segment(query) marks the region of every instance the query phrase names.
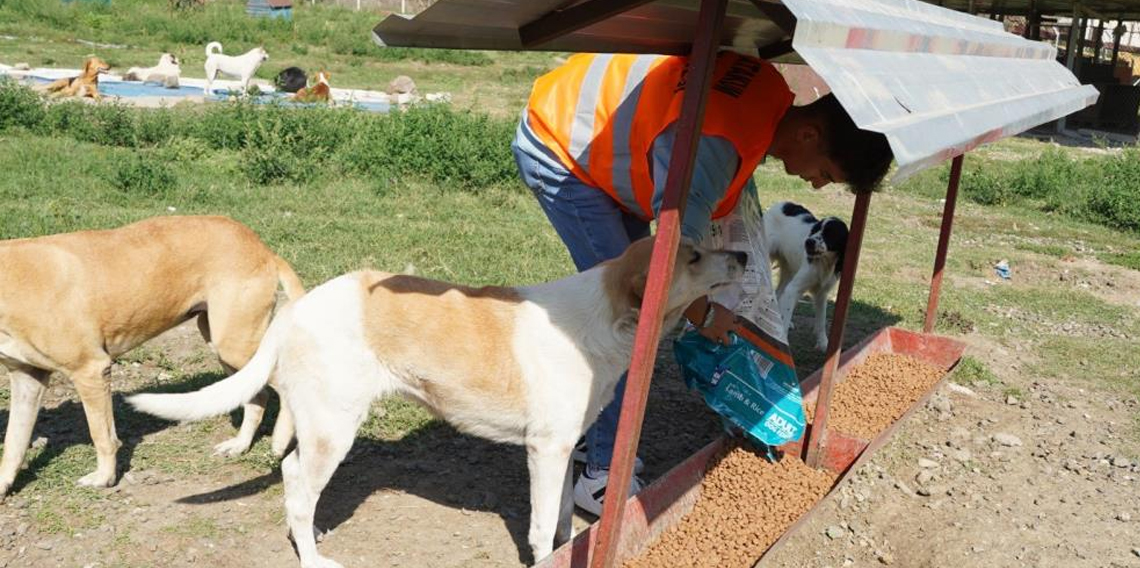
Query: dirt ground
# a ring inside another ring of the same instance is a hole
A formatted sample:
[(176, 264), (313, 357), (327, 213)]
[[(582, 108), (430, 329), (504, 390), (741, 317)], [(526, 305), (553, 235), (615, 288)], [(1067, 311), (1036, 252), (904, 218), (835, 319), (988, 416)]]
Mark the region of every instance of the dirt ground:
[[(1072, 380), (1038, 381), (1027, 369), (1035, 358), (1032, 349), (967, 332), (968, 354), (986, 364), (1001, 380), (1000, 386), (946, 384), (927, 407), (907, 421), (877, 456), (828, 497), (800, 532), (761, 562), (760, 567), (940, 566), (1140, 567), (1140, 448), (1136, 434), (1140, 403), (1134, 396), (1090, 390), (1074, 364)], [(123, 408), (121, 395), (149, 386), (169, 368), (216, 373), (216, 364), (192, 326), (179, 327), (151, 343), (149, 357), (116, 365), (113, 376), (125, 474), (116, 488), (101, 492), (78, 491), (74, 501), (42, 501), (38, 491), (21, 491), (29, 476), (17, 481), (16, 493), (0, 506), (0, 568), (150, 566), (280, 567), (296, 563), (284, 526), (281, 483), (264, 442), (253, 449), (254, 457), (235, 460), (207, 457), (213, 445), (231, 436), (237, 415), (206, 425), (173, 425), (149, 420)], [(447, 426), (434, 423), (393, 441), (362, 436), (334, 478), (318, 508), (317, 526), (326, 532), (321, 551), (348, 566), (470, 567), (517, 566), (527, 563), (527, 478), (523, 450), (458, 434)], [(652, 480), (718, 435), (718, 422), (676, 376), (667, 343), (663, 345), (640, 451)], [(51, 471), (71, 451), (91, 444), (73, 388), (56, 377), (34, 436), (43, 449), (31, 467), (67, 486), (86, 471)], [(1086, 271), (1075, 265), (1071, 274), (1037, 274), (1080, 287), (1090, 273), (1113, 274), (1112, 287), (1092, 280), (1086, 286), (1118, 302), (1132, 303), (1140, 278), (1134, 271)], [(854, 326), (846, 343), (856, 341), (875, 326)], [(143, 458), (146, 449), (171, 446), (166, 456)], [(1049, 333), (1101, 333), (1090, 328), (1048, 329)], [(85, 526), (82, 530), (60, 531), (60, 526)], [(577, 530), (589, 519), (577, 517)]]
[[(481, 566), (518, 566), (531, 562), (526, 538), (529, 510), (525, 453), (521, 447), (497, 444), (461, 434), (438, 422), (393, 442), (360, 437), (321, 498), (316, 525), (324, 532), (321, 552), (349, 566), (454, 567)], [(282, 567), (297, 562), (284, 523), (281, 478), (276, 467), (254, 468), (222, 458), (212, 458), (212, 467), (190, 467), (190, 472), (164, 471), (165, 464), (120, 466), (126, 472), (117, 486), (75, 508), (93, 519), (91, 528), (66, 535), (43, 530), (46, 510), (17, 483), (16, 493), (0, 505), (0, 568), (31, 567), (192, 566)], [(641, 452), (649, 479), (656, 477), (713, 439), (720, 425), (700, 399), (689, 394), (670, 361), (671, 350), (662, 349), (661, 372), (652, 392)], [(236, 432), (225, 420), (197, 437), (199, 426), (155, 423), (127, 409), (121, 397), (165, 372), (148, 362), (115, 365), (113, 375), (118, 429), (127, 459), (141, 446), (188, 440), (189, 462), (207, 460), (213, 446)], [(70, 383), (55, 376), (33, 438), (47, 450), (90, 444), (78, 399)], [(152, 341), (146, 349), (162, 353), (174, 364), (216, 372), (214, 360), (193, 325), (183, 325)], [(592, 518), (580, 516), (575, 519), (576, 530), (586, 527)], [(33, 468), (51, 467), (50, 460), (32, 459)], [(250, 451), (267, 452), (264, 443)], [(269, 419), (261, 428), (266, 433), (272, 423)]]
[[(1135, 431), (1140, 402), (1134, 397), (1096, 394), (1074, 385), (1028, 381), (1020, 397), (987, 388), (964, 389), (948, 384), (898, 431), (893, 441), (820, 505), (820, 509), (793, 539), (767, 556), (759, 567), (826, 567), (892, 565), (908, 567), (978, 566), (995, 567), (1140, 567), (1140, 476)], [(1014, 377), (1010, 355), (974, 340), (968, 352)]]

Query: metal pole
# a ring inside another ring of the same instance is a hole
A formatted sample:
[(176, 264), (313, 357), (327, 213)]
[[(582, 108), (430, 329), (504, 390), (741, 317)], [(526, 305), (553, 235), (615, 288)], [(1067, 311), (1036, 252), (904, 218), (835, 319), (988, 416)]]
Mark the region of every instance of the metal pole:
[(931, 333), (935, 325), (943, 275), (951, 233), (964, 155), (958, 155), (953, 160), (946, 195), (939, 238), (924, 323), (924, 333)]
[[(1075, 73), (1074, 67), (1076, 47), (1078, 43), (1076, 37), (1077, 33), (1080, 5), (1078, 2), (1074, 6), (1068, 38), (1066, 52), (1066, 68)], [(1057, 132), (1062, 133), (1065, 131), (1067, 122), (1064, 116), (1057, 121)]]
[(651, 261), (615, 440), (614, 453), (590, 566), (594, 568), (611, 568), (617, 565), (617, 551), (620, 541), (622, 521), (648, 394), (680, 233), (680, 223), (687, 199), (705, 106), (728, 0), (702, 0), (688, 71), (680, 116), (677, 122), (676, 132)]
[(852, 215), (843, 269), (841, 275), (829, 337), (828, 347), (819, 385), (814, 416), (809, 432), (805, 460), (808, 466), (819, 468), (823, 462), (826, 429), (834, 376), (837, 369), (841, 351), (845, 325), (856, 273), (870, 201), (871, 192), (857, 194)]

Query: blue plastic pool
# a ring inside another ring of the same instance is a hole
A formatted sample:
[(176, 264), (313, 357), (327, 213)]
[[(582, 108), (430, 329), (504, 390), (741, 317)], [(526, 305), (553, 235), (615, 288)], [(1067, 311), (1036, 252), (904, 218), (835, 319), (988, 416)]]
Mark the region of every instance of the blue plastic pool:
[[(106, 96), (114, 96), (127, 98), (148, 96), (153, 97), (176, 98), (180, 97), (203, 96), (203, 90), (197, 87), (181, 86), (174, 88), (168, 88), (155, 83), (108, 81), (104, 81), (99, 84), (100, 92)], [(277, 103), (286, 106), (296, 106), (300, 107), (317, 106), (313, 103), (298, 103), (289, 99), (287, 94), (281, 93), (269, 93), (250, 98), (252, 102), (263, 104)], [(355, 108), (372, 112), (389, 112), (391, 104), (384, 102), (365, 102), (355, 101), (351, 103), (341, 101), (336, 103), (339, 108), (350, 104)], [(227, 99), (227, 91), (219, 89), (214, 89), (214, 93), (207, 100), (222, 101)], [(47, 83), (52, 79), (40, 77), (30, 77), (38, 82)]]

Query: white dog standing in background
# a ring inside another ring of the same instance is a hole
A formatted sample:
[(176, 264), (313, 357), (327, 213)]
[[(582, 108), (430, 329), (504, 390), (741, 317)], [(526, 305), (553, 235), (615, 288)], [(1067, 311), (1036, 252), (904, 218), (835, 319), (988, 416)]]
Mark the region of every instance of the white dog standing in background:
[[(531, 517), (528, 540), (536, 562), (571, 537), (571, 453), (576, 441), (610, 399), (631, 354), (653, 243), (652, 237), (634, 242), (623, 255), (584, 272), (550, 283), (520, 288), (488, 287), (477, 289), (409, 276), (367, 271), (344, 275), (320, 286), (280, 311), (251, 362), (235, 375), (201, 391), (184, 394), (142, 394), (129, 399), (138, 409), (171, 419), (197, 420), (229, 411), (257, 394), (273, 378), (295, 419), (297, 446), (281, 463), (288, 523), (303, 568), (332, 568), (340, 565), (318, 554), (313, 531), (314, 510), (321, 493), (349, 449), (375, 398), (396, 393), (419, 401), (463, 432), (501, 442), (526, 445), (530, 480)], [(705, 250), (684, 241), (678, 250), (663, 326), (672, 327), (693, 300), (730, 284), (743, 274), (746, 253)]]
[(222, 53), (222, 45), (218, 42), (210, 42), (205, 48), (206, 58), (205, 64), (206, 82), (205, 93), (208, 97), (212, 92), (212, 84), (218, 73), (240, 78), (243, 95), (247, 90), (249, 82), (263, 62), (268, 59), (268, 53), (261, 47), (257, 47), (239, 56), (229, 56)]
[(176, 80), (180, 78), (181, 69), (177, 57), (170, 53), (163, 53), (160, 57), (158, 64), (152, 67), (143, 68), (141, 67), (131, 67), (123, 77), (123, 81), (154, 81), (163, 82), (172, 77)]
[(829, 343), (826, 312), (828, 296), (839, 280), (849, 230), (843, 221), (833, 216), (819, 220), (803, 206), (790, 202), (778, 202), (764, 214), (764, 227), (770, 258), (779, 267), (780, 279), (776, 294), (785, 330), (791, 329), (795, 305), (806, 292), (812, 295), (815, 311), (814, 330), (817, 348), (825, 352)]

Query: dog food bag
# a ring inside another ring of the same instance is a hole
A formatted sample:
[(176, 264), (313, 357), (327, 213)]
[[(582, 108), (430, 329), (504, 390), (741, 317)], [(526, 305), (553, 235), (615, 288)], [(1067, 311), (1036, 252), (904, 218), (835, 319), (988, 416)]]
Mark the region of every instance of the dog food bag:
[(709, 235), (702, 241), (701, 245), (714, 250), (722, 249), (748, 253), (749, 260), (741, 281), (712, 295), (711, 300), (733, 310), (735, 314), (754, 323), (769, 336), (786, 345), (787, 339), (774, 290), (772, 273), (763, 225), (763, 211), (753, 187), (742, 192), (737, 206), (732, 213), (710, 223)]
[(731, 335), (732, 344), (721, 345), (707, 339), (689, 325), (675, 342), (674, 351), (687, 386), (701, 393), (707, 404), (730, 424), (741, 429), (754, 442), (771, 446), (777, 446), (800, 438), (804, 432), (805, 420), (799, 383), (774, 293), (768, 251), (764, 236), (762, 208), (754, 191), (744, 191), (734, 212), (711, 223), (709, 235), (701, 244), (709, 248), (748, 252), (749, 261), (740, 283), (712, 295), (711, 299), (733, 310), (743, 323)]
[(731, 344), (723, 345), (709, 340), (690, 327), (674, 342), (674, 353), (681, 367), (682, 375), (688, 387), (699, 392), (709, 406), (731, 424), (741, 429), (752, 442), (770, 446), (777, 446), (799, 439), (803, 434), (806, 424), (800, 387), (791, 356), (787, 349), (750, 322), (744, 321), (735, 332), (730, 332)]

